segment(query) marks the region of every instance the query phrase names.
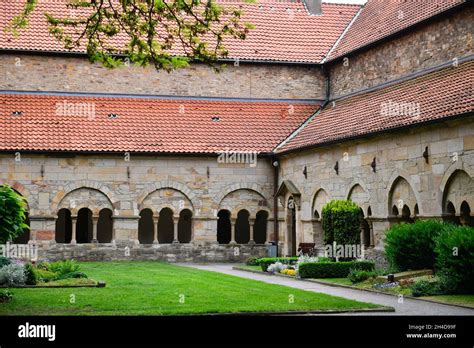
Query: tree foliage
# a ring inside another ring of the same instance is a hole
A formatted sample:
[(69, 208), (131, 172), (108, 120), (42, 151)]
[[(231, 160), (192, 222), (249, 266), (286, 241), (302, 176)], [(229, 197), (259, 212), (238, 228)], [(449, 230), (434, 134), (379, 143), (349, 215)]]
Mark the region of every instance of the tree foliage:
[(25, 215), (27, 207), (25, 199), (8, 185), (0, 185), (0, 243), (3, 244), (15, 238), (25, 230), (29, 228), (25, 221)]
[[(74, 15), (58, 18), (49, 13), (44, 13), (51, 34), (67, 49), (72, 50), (85, 49), (91, 62), (99, 62), (111, 68), (123, 65), (125, 61), (141, 66), (154, 65), (157, 70), (163, 69), (167, 71), (186, 66), (192, 60), (202, 61), (219, 70), (217, 60), (229, 56), (224, 44), (225, 37), (244, 40), (253, 25), (249, 23), (241, 23), (242, 10), (238, 3), (221, 6), (211, 0), (64, 0), (65, 9), (73, 9)], [(19, 30), (27, 27), (31, 14), (38, 9), (38, 0), (25, 0), (25, 6), (22, 12), (13, 18), (8, 29), (18, 36)]]

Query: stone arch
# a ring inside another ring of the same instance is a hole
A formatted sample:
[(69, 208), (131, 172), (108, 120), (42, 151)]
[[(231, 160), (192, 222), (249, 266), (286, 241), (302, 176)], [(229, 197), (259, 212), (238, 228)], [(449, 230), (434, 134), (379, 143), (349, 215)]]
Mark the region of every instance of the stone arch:
[(223, 197), (218, 206), (218, 210), (224, 209), (230, 211), (232, 218), (237, 218), (238, 212), (242, 210), (247, 210), (252, 218), (253, 217), (256, 216), (257, 212), (263, 208), (263, 202), (267, 202), (265, 198), (261, 193), (251, 189), (238, 189), (233, 191), (232, 191)]
[(58, 192), (53, 198), (51, 202), (52, 211), (56, 212), (60, 209), (60, 205), (68, 195), (72, 192), (82, 188), (85, 188), (93, 190), (98, 191), (105, 195), (110, 203), (112, 208), (114, 208), (118, 205), (119, 199), (113, 190), (110, 190), (109, 187), (100, 182), (96, 181), (86, 180), (80, 180), (82, 181), (72, 182), (65, 186), (63, 190)]
[(112, 202), (105, 192), (103, 192), (98, 189), (90, 187), (79, 187), (67, 193), (56, 206), (56, 211), (66, 208), (70, 210), (73, 215), (77, 215), (80, 209), (85, 208), (89, 208), (92, 212), (94, 216), (98, 216), (100, 211), (105, 208), (107, 208), (113, 211), (113, 206)]
[(193, 218), (192, 211), (188, 209), (184, 209), (180, 211), (178, 225), (178, 239), (179, 243), (190, 243), (193, 237), (192, 225), (193, 221), (192, 220)]
[(168, 188), (162, 188), (155, 190), (151, 192), (140, 202), (139, 206), (139, 210), (146, 208), (151, 209), (155, 215), (159, 213), (163, 208), (167, 208), (171, 209), (174, 215), (178, 216), (182, 210), (187, 209), (194, 213), (194, 207), (192, 202), (189, 198), (185, 193), (174, 188)]
[(362, 211), (367, 211), (367, 210), (370, 205), (370, 195), (368, 191), (363, 184), (359, 183), (355, 183), (355, 184), (351, 186), (346, 196), (348, 200), (352, 201), (358, 205), (364, 210)]
[(312, 217), (313, 215), (314, 217), (315, 211), (317, 211), (319, 216), (322, 217), (322, 210), (323, 206), (331, 200), (330, 195), (329, 195), (327, 190), (321, 187), (320, 186), (315, 192), (313, 196), (312, 203)]
[(263, 194), (264, 190), (263, 186), (255, 183), (236, 183), (229, 185), (222, 190), (221, 190), (215, 195), (213, 199), (214, 209), (218, 209), (221, 205), (222, 200), (228, 195), (233, 192), (239, 190), (246, 190), (253, 191), (260, 195), (267, 202), (267, 198)]
[[(193, 213), (199, 206), (199, 202), (197, 197), (191, 189), (187, 185), (180, 183), (176, 181), (169, 180), (165, 180), (154, 183), (146, 185), (138, 197), (137, 203), (140, 208), (138, 209), (142, 209), (143, 205), (150, 195), (153, 195), (156, 191), (168, 189), (172, 189), (179, 192), (189, 201), (191, 210)], [(177, 210), (178, 214), (181, 209), (185, 209), (183, 208)]]
[(158, 237), (158, 242), (161, 244), (170, 244), (174, 242), (174, 213), (172, 209), (168, 207), (162, 207), (159, 212), (158, 229), (157, 233)]
[(8, 184), (9, 186), (23, 197), (24, 197), (27, 203), (27, 211), (30, 212), (32, 207), (36, 204), (36, 200), (35, 200), (34, 196), (32, 196), (30, 191), (25, 186), (20, 183), (16, 181), (8, 180), (2, 180), (2, 184)]
[(442, 209), (443, 215), (449, 214), (448, 209), (448, 203), (451, 203), (453, 205), (455, 212), (459, 213), (462, 202), (467, 202), (470, 206), (474, 206), (474, 178), (462, 169), (455, 169), (451, 173), (443, 187), (442, 204)]
[(312, 225), (313, 241), (317, 246), (322, 246), (324, 242), (324, 235), (322, 225), (322, 209), (326, 203), (328, 203), (330, 200), (329, 194), (327, 192), (324, 188), (319, 188), (313, 196), (312, 201), (311, 207)]
[(138, 231), (138, 240), (140, 244), (151, 244), (156, 241), (154, 241), (154, 234), (157, 227), (153, 218), (154, 214), (152, 209), (145, 207), (140, 210), (139, 214)]
[(391, 182), (390, 189), (388, 193), (388, 200), (387, 211), (389, 216), (393, 216), (394, 206), (400, 214), (405, 204), (409, 209), (412, 213), (415, 209), (415, 205), (418, 205), (418, 209), (421, 214), (422, 212), (422, 207), (420, 203), (419, 195), (417, 193), (413, 188), (413, 186), (409, 180), (403, 176), (399, 175)]

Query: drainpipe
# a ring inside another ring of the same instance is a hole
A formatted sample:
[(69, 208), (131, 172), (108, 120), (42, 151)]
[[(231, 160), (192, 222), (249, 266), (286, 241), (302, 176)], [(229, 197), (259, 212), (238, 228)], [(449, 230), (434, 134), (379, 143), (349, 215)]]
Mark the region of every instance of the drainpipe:
[(276, 253), (278, 257), (279, 249), (279, 236), (278, 203), (278, 198), (277, 194), (279, 178), (279, 163), (277, 158), (275, 157), (271, 157), (271, 165), (273, 169), (273, 175), (274, 173), (273, 180), (274, 192), (273, 196), (274, 224), (274, 237), (276, 245)]

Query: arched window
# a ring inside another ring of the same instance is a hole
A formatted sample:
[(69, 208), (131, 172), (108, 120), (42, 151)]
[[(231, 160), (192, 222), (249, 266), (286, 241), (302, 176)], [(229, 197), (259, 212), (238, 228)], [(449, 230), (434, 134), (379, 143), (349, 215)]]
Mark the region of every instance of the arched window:
[(180, 212), (180, 213), (178, 225), (178, 241), (181, 243), (189, 243), (191, 242), (192, 234), (192, 213), (189, 209), (185, 209)]
[(153, 213), (150, 209), (146, 208), (140, 212), (140, 217), (138, 227), (138, 239), (140, 244), (152, 244), (154, 237), (154, 226)]
[(398, 208), (394, 205), (392, 208), (392, 216), (394, 217), (398, 217), (399, 213), (399, 212)]
[[(29, 228), (25, 228), (13, 241), (14, 244), (27, 244), (30, 239), (30, 230)], [(30, 226), (29, 213), (27, 212), (25, 212), (25, 225), (26, 223), (29, 227)]]
[(230, 212), (226, 210), (221, 210), (218, 212), (217, 231), (217, 240), (219, 244), (226, 244), (230, 243), (231, 239), (231, 229)]
[(472, 227), (474, 226), (474, 222), (472, 220), (470, 216), (471, 210), (469, 204), (465, 201), (463, 201), (460, 208), (460, 221), (462, 225), (470, 226)]
[(237, 217), (235, 229), (235, 237), (236, 243), (241, 244), (246, 244), (249, 242), (250, 238), (249, 211), (245, 210), (240, 210), (237, 215)]
[(112, 211), (107, 208), (103, 208), (99, 213), (99, 218), (97, 224), (97, 238), (99, 243), (110, 243), (112, 240), (112, 232), (113, 228), (112, 217)]
[(72, 223), (71, 214), (70, 210), (64, 208), (59, 210), (58, 215), (56, 222), (55, 235), (55, 239), (57, 243), (70, 243), (72, 238)]
[(360, 216), (360, 220), (361, 236), (361, 244), (366, 247), (370, 246), (371, 242), (370, 237), (370, 228), (369, 224), (365, 218), (364, 215), (362, 208), (361, 207), (359, 212)]
[(413, 221), (411, 217), (411, 212), (408, 206), (406, 205), (404, 205), (402, 209), (402, 212), (401, 221), (409, 223), (412, 223)]
[(92, 211), (87, 208), (83, 208), (79, 210), (77, 217), (76, 236), (76, 241), (79, 245), (79, 243), (91, 243), (93, 237), (92, 230), (93, 227), (92, 222)]
[(262, 210), (257, 213), (254, 225), (254, 239), (255, 243), (259, 244), (263, 244), (266, 242), (267, 236), (267, 224), (268, 214), (267, 212)]
[(159, 212), (158, 233), (158, 240), (160, 244), (165, 244), (172, 243), (174, 239), (174, 230), (173, 211), (168, 208), (164, 208)]

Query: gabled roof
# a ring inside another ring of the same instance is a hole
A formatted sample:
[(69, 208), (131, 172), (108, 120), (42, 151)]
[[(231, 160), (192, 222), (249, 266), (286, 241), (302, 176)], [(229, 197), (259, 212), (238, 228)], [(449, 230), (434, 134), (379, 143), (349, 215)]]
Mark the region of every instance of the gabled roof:
[(474, 60), (457, 65), (451, 66), (412, 79), (375, 90), (359, 94), (331, 102), (321, 111), (313, 116), (313, 118), (297, 131), (296, 135), (289, 139), (277, 148), (276, 152), (281, 154), (290, 151), (338, 142), (371, 134), (448, 118), (474, 112)]
[[(242, 23), (249, 22), (257, 27), (251, 31), (245, 41), (230, 39), (224, 44), (230, 53), (228, 58), (234, 59), (308, 63), (319, 63), (333, 45), (337, 39), (360, 8), (360, 5), (333, 4), (323, 3), (321, 16), (310, 15), (301, 0), (292, 1), (288, 0), (260, 0), (253, 4), (249, 4), (242, 1), (232, 1), (218, 0), (218, 2), (232, 6), (241, 6), (243, 10)], [(3, 29), (16, 14), (21, 13), (25, 0), (0, 1), (0, 49), (10, 49), (61, 52), (67, 51), (48, 33), (48, 26), (43, 14), (47, 12), (56, 16), (73, 15), (79, 11), (65, 7), (65, 0), (55, 0), (39, 1), (38, 7), (32, 14), (28, 28), (21, 31), (20, 37), (16, 38), (10, 33), (5, 33)], [(76, 53), (83, 53), (84, 49), (77, 49)], [(181, 53), (178, 49), (171, 52), (175, 54)]]
[(337, 44), (330, 52), (326, 60), (330, 61), (348, 54), (349, 53), (376, 42), (436, 15), (437, 15), (462, 4), (467, 0), (369, 0), (360, 11), (360, 12), (340, 39)]
[(84, 152), (127, 152), (213, 154), (225, 151), (242, 151), (270, 152), (280, 142), (319, 108), (319, 103), (310, 101), (290, 101), (232, 100), (205, 98), (180, 98), (104, 96), (58, 94), (52, 95), (0, 92), (0, 151), (61, 151)]

